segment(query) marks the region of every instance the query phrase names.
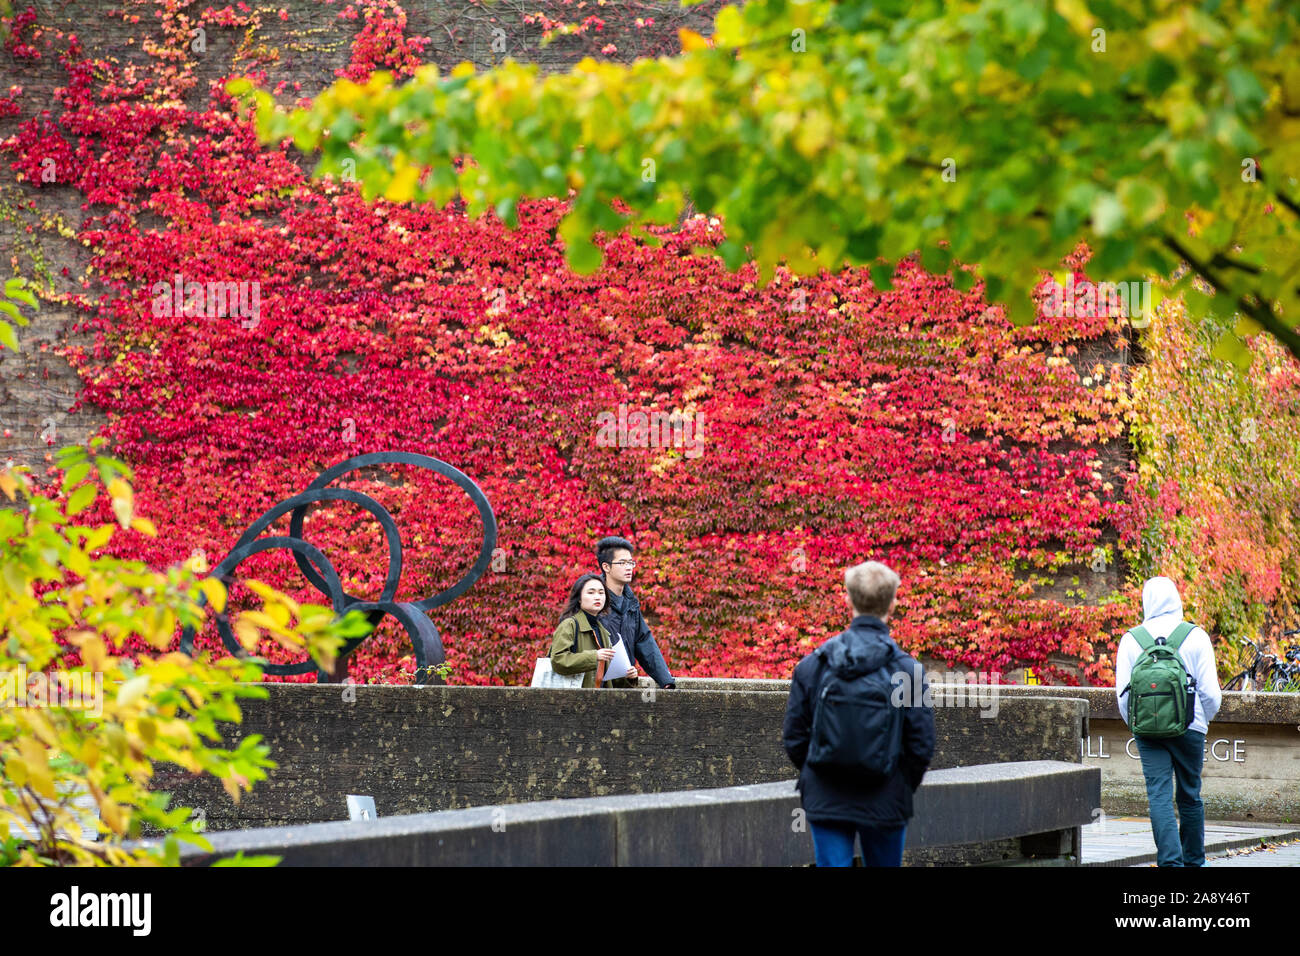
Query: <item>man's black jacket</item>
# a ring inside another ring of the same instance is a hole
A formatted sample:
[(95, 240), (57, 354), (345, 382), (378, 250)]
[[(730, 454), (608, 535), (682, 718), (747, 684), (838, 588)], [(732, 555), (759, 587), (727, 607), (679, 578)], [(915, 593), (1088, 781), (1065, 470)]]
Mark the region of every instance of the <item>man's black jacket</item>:
[(848, 630), (822, 645), (827, 650), (833, 642), (843, 642), (845, 653), (854, 658), (879, 655), (890, 669), (899, 700), (908, 705), (903, 708), (902, 754), (897, 772), (880, 784), (868, 787), (847, 785), (826, 778), (806, 763), (815, 705), (826, 665), (824, 654), (808, 654), (795, 666), (783, 729), (783, 744), (791, 760), (800, 771), (797, 787), (808, 820), (815, 822), (846, 822), (893, 829), (906, 823), (913, 814), (913, 796), (933, 756), (935, 739), (932, 707), (922, 706), (926, 690), (921, 665), (907, 654), (890, 638), (887, 625), (877, 617), (861, 614), (853, 619)]
[(676, 683), (641, 612), (639, 602), (628, 585), (624, 585), (623, 595), (619, 596), (608, 590), (609, 603), (605, 615), (600, 619), (613, 634), (622, 635), (634, 664), (639, 663), (644, 672), (661, 687)]

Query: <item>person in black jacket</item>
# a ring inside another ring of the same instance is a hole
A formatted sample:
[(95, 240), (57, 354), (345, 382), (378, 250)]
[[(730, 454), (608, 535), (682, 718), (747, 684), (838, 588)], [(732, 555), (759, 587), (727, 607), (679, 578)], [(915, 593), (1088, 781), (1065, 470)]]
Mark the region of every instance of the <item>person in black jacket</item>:
[[(932, 706), (923, 705), (930, 698), (920, 664), (891, 640), (887, 623), (896, 606), (899, 576), (880, 562), (869, 562), (850, 568), (844, 576), (848, 603), (854, 614), (848, 630), (825, 642), (818, 651), (804, 657), (794, 669), (783, 730), (783, 745), (799, 774), (797, 786), (812, 836), (817, 866), (851, 866), (855, 833), (860, 837), (864, 866), (901, 866), (907, 823), (913, 815), (913, 797), (933, 756), (935, 741)], [(902, 751), (896, 772), (877, 785), (864, 785), (833, 778), (806, 763), (815, 710), (829, 658), (832, 662), (850, 659), (866, 673), (888, 666), (893, 687), (905, 689), (905, 695), (891, 694), (891, 706), (903, 705)], [(911, 689), (920, 688), (920, 699), (915, 699)]]
[(596, 546), (596, 556), (607, 590), (609, 603), (605, 616), (600, 619), (612, 633), (623, 636), (634, 664), (638, 663), (660, 688), (675, 689), (675, 681), (653, 636), (641, 613), (639, 601), (631, 591), (630, 584), (635, 567), (631, 542), (622, 537), (612, 536), (601, 539)]

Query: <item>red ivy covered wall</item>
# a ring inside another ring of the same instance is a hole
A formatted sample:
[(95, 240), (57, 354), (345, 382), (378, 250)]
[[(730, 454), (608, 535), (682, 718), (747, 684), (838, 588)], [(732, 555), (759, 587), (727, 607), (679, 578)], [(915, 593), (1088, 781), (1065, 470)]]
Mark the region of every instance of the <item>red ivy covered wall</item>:
[[(107, 411), (113, 447), (134, 466), (138, 512), (155, 520), (158, 538), (121, 533), (119, 552), (159, 566), (201, 555), (215, 564), (252, 520), (334, 462), (368, 451), (399, 449), (437, 455), (476, 478), (500, 521), (500, 561), (466, 597), (436, 612), (457, 682), (522, 682), (545, 647), (567, 586), (593, 563), (591, 543), (609, 532), (633, 536), (640, 549), (637, 588), (668, 661), (677, 675), (777, 676), (845, 622), (842, 568), (870, 557), (887, 561), (904, 576), (895, 635), (912, 652), (999, 674), (1030, 664), (1061, 680), (1074, 678), (1046, 662), (1072, 659), (1089, 681), (1109, 679), (1114, 638), (1131, 607), (1042, 596), (1061, 567), (1089, 561), (1106, 530), (1125, 525), (1127, 461), (1122, 435), (1127, 390), (1109, 365), (1078, 368), (1076, 346), (1112, 345), (1121, 328), (1116, 318), (1056, 319), (1018, 330), (980, 299), (905, 262), (891, 291), (874, 290), (864, 269), (755, 287), (752, 269), (729, 275), (717, 259), (689, 254), (720, 239), (725, 225), (697, 216), (654, 249), (620, 236), (605, 239), (606, 267), (588, 278), (567, 272), (554, 231), (563, 210), (558, 199), (524, 205), (515, 233), (492, 219), (470, 222), (455, 212), (359, 200), (354, 185), (309, 181), (287, 151), (262, 149), (218, 86), (202, 110), (187, 109), (177, 91), (188, 89), (184, 29), (173, 30), (150, 76), (87, 55), (74, 36), (58, 36), (67, 83), (57, 107), (26, 119), (2, 148), (10, 169), (33, 187), (76, 190), (93, 212), (76, 232), (106, 293), (72, 297), (95, 343), (63, 349), (85, 382), (81, 402)], [(402, 529), (408, 560), (399, 597), (416, 598), (451, 584), (478, 549), (477, 517), (451, 484), (392, 471), (353, 483), (389, 505)], [(377, 595), (383, 570), (379, 529), (361, 510), (338, 507), (313, 514), (306, 534), (334, 560), (352, 593)], [(608, 447), (598, 442), (598, 415), (628, 410), (682, 412), (703, 434), (698, 457), (683, 447)], [(257, 320), (177, 315), (155, 286), (180, 275), (185, 282), (241, 282), (257, 289)], [(422, 45), (404, 32), (395, 3), (372, 3), (374, 27), (358, 34), (349, 71), (416, 63)], [(407, 680), (414, 667), (403, 634), (389, 624), (353, 657), (357, 679)], [(247, 561), (242, 570), (308, 600), (320, 600), (282, 553)], [(30, 24), (20, 24), (9, 53), (29, 57)], [(56, 157), (57, 181), (42, 183), (43, 158)]]

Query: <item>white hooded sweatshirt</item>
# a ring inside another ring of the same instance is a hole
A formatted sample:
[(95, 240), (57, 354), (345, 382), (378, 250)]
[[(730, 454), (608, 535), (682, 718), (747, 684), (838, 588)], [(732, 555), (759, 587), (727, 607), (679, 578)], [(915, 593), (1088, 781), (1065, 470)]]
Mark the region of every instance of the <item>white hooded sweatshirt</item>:
[[(1196, 626), (1185, 639), (1179, 649), (1181, 659), (1197, 685), (1194, 718), (1188, 729), (1204, 734), (1221, 705), (1221, 694), (1211, 642), (1207, 632)], [(1153, 638), (1168, 637), (1182, 620), (1183, 606), (1175, 584), (1168, 577), (1154, 577), (1145, 583), (1143, 591), (1144, 626)], [(1125, 693), (1130, 681), (1132, 669), (1141, 653), (1141, 648), (1131, 633), (1125, 633), (1117, 649), (1116, 691), (1120, 712), (1124, 720), (1128, 722), (1128, 701)]]

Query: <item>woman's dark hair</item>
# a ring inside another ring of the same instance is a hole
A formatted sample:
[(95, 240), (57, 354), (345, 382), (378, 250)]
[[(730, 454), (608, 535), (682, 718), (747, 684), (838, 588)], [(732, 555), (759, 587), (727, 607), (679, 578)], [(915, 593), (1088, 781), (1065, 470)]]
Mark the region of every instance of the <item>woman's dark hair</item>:
[[(578, 578), (570, 590), (567, 602), (561, 614), (560, 619), (562, 621), (577, 614), (581, 608), (581, 594), (586, 584), (594, 579), (604, 587), (604, 582), (600, 575), (588, 573)], [(608, 596), (606, 592), (606, 599), (608, 602)]]

